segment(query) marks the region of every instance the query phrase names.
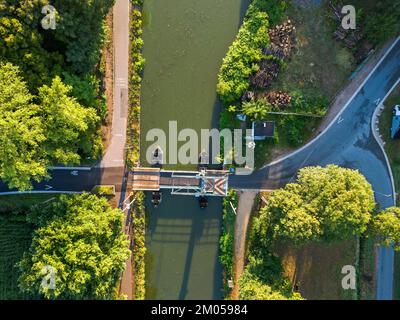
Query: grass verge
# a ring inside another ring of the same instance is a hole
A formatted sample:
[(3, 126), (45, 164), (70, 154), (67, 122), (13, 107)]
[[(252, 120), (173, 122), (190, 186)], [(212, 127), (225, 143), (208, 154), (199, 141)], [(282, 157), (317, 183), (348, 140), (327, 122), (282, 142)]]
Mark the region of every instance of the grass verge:
[(235, 190), (229, 190), (228, 195), (223, 201), (223, 212), (222, 233), (220, 239), (220, 260), (223, 266), (223, 281), (225, 297), (230, 297), (231, 290), (228, 285), (228, 280), (234, 279), (234, 244), (235, 228), (236, 214), (232, 208), (237, 208), (238, 204), (238, 196)]

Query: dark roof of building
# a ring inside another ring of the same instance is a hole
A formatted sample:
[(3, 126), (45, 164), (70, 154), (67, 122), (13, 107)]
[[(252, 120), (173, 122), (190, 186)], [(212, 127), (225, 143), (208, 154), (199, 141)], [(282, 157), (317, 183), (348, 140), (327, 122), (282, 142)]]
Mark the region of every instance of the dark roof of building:
[(274, 136), (275, 128), (275, 122), (273, 121), (258, 121), (253, 123), (254, 135), (254, 136), (263, 137), (272, 137)]

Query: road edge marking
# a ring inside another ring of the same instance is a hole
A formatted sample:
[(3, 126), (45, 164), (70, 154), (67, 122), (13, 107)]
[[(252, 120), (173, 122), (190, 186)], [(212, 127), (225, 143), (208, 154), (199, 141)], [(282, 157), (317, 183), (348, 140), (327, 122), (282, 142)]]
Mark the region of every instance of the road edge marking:
[(16, 191), (6, 192), (0, 193), (0, 196), (16, 195), (35, 194), (80, 194), (84, 193), (84, 191), (80, 192), (76, 191), (41, 191), (37, 190), (39, 191)]
[(381, 65), (382, 63), (391, 52), (400, 40), (400, 36), (398, 36), (391, 46), (387, 50), (372, 70), (357, 89), (351, 97), (336, 116), (322, 132), (316, 137), (299, 149), (283, 157), (263, 166), (260, 170), (264, 169), (273, 165), (275, 165), (294, 156), (302, 151), (307, 148), (318, 140), (334, 125), (347, 108), (352, 102), (372, 76)]
[(399, 78), (386, 95), (381, 101), (381, 102), (376, 108), (372, 116), (371, 124), (371, 128), (373, 135), (374, 138), (382, 151), (384, 155), (385, 160), (387, 164), (386, 164), (388, 168), (392, 186), (394, 207), (395, 205), (396, 207), (396, 189), (395, 187), (393, 174), (389, 159), (385, 150), (384, 146), (381, 142), (381, 140), (378, 136), (376, 131), (374, 129), (375, 125), (375, 121), (379, 118), (377, 118), (377, 114), (381, 107), (384, 106), (384, 103), (394, 90), (400, 83), (400, 78)]

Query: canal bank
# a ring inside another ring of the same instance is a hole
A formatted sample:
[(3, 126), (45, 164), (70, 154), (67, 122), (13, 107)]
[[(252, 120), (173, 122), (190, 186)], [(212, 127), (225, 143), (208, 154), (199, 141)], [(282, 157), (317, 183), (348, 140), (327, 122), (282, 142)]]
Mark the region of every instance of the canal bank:
[[(141, 102), (141, 165), (146, 166), (145, 157), (147, 148), (151, 143), (146, 142), (146, 135), (149, 130), (159, 128), (168, 133), (169, 121), (177, 121), (178, 129), (191, 128), (198, 132), (202, 129), (218, 128), (220, 106), (216, 93), (217, 74), (223, 58), (236, 35), (248, 4), (247, 0), (146, 0), (143, 8), (144, 24), (143, 40), (145, 44), (143, 52), (146, 62), (143, 78)], [(210, 199), (209, 208), (200, 211), (197, 199), (189, 197), (173, 197), (165, 192), (160, 208), (154, 209), (147, 196), (147, 211), (148, 215), (146, 241), (147, 252), (146, 265), (146, 299), (222, 299), (221, 285), (222, 281), (221, 267), (218, 260), (219, 240), (222, 206), (221, 199)], [(178, 169), (193, 169), (193, 167), (174, 165), (165, 168)]]

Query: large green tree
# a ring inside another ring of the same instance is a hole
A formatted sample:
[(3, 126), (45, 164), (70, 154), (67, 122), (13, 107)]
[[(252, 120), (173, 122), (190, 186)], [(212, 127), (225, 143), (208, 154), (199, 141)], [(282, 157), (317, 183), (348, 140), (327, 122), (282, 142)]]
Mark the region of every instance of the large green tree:
[(223, 61), (218, 77), (217, 92), (224, 103), (228, 105), (238, 100), (249, 87), (249, 78), (251, 74), (258, 70), (257, 64), (263, 57), (262, 51), (269, 43), (269, 39), (268, 30), (269, 26), (268, 15), (263, 6), (265, 0), (252, 2), (247, 11), (242, 25), (235, 40), (230, 47), (226, 56)]
[(381, 212), (372, 218), (371, 229), (372, 235), (376, 237), (381, 245), (387, 245), (385, 246), (393, 245), (397, 251), (400, 251), (400, 208), (396, 207), (391, 207)]
[(96, 132), (99, 121), (95, 109), (82, 107), (70, 94), (71, 87), (64, 84), (58, 76), (54, 78), (51, 86), (40, 87), (38, 96), (31, 95), (20, 75), (19, 68), (9, 63), (1, 63), (0, 69), (0, 178), (12, 188), (23, 190), (30, 189), (32, 180), (39, 181), (48, 176), (46, 166), (53, 164), (79, 164), (82, 156), (100, 154), (101, 146), (96, 137)]
[(309, 206), (316, 212), (314, 213), (321, 222), (323, 227), (323, 239), (328, 241), (333, 240), (347, 239), (353, 235), (361, 235), (366, 231), (371, 218), (371, 214), (375, 207), (375, 203), (373, 191), (371, 186), (362, 174), (355, 170), (343, 168), (334, 165), (330, 165), (324, 168), (320, 167), (309, 167), (300, 170), (297, 181), (300, 186), (299, 193), (304, 200), (305, 206)]
[[(124, 268), (125, 262), (129, 256), (128, 241), (121, 229), (123, 214), (119, 209), (114, 209), (110, 206), (105, 198), (99, 198), (93, 195), (84, 194), (71, 196), (61, 196), (59, 200), (50, 204), (37, 206), (29, 216), (27, 221), (37, 226), (30, 249), (25, 255), (19, 265), (22, 273), (19, 280), (21, 289), (34, 295), (40, 295), (48, 299), (112, 299), (116, 297), (115, 290)], [(43, 286), (44, 275), (51, 270), (54, 282)]]
[(47, 161), (40, 149), (45, 139), (41, 116), (39, 116), (39, 107), (32, 103), (33, 96), (29, 92), (25, 83), (20, 76), (18, 68), (8, 63), (6, 64), (0, 64), (0, 178), (9, 185), (10, 188), (29, 189), (31, 185), (31, 180), (39, 181), (47, 176), (46, 166)]
[(82, 107), (74, 98), (70, 96), (71, 87), (62, 83), (60, 78), (56, 77), (50, 86), (44, 86), (39, 89), (40, 115), (43, 120), (45, 133), (47, 138), (44, 144), (44, 148), (47, 155), (53, 163), (72, 164), (79, 164), (80, 160), (79, 150), (90, 154), (91, 145), (87, 142), (93, 134), (100, 119), (97, 117), (95, 109)]
[(296, 183), (289, 184), (282, 189), (274, 192), (270, 198), (268, 204), (261, 213), (255, 224), (255, 237), (259, 236), (285, 239), (300, 244), (310, 241), (321, 240), (327, 242), (347, 239), (354, 235), (362, 235), (367, 230), (375, 204), (372, 188), (365, 178), (358, 171), (342, 168), (334, 165), (330, 165), (324, 168), (320, 167), (310, 167), (300, 169)]

